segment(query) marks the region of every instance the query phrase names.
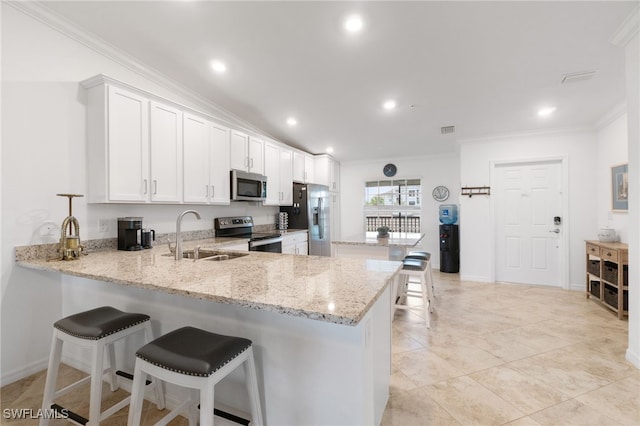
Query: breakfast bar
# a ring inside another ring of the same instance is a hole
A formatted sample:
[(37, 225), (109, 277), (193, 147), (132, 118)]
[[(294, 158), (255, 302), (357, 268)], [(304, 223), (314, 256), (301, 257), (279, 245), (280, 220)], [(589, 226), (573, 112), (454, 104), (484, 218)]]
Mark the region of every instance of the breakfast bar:
[(390, 232), (386, 238), (378, 238), (376, 232), (363, 232), (363, 233), (332, 241), (332, 256), (337, 257), (346, 257), (376, 259), (402, 260), (408, 250), (415, 248), (421, 242), (425, 235), (424, 233)]
[[(387, 401), (391, 360), (391, 284), (401, 263), (391, 261), (227, 251), (233, 256), (175, 261), (164, 245), (150, 249), (134, 252), (111, 250), (95, 251), (75, 261), (48, 261), (25, 248), (16, 248), (16, 261), (21, 266), (60, 274), (63, 297), (63, 314), (67, 315), (98, 306), (110, 305), (123, 310), (145, 312), (151, 316), (155, 335), (161, 335), (186, 324), (218, 333), (246, 337), (254, 342), (262, 403), (266, 423), (320, 425), (345, 424), (379, 424)], [(241, 372), (236, 372), (222, 382), (216, 392), (216, 404), (238, 414), (249, 413)], [(201, 248), (222, 250), (230, 241), (211, 239), (185, 242), (185, 249)], [(66, 361), (81, 369), (84, 365), (82, 353), (68, 353)], [(133, 348), (127, 348), (126, 364), (117, 368), (127, 371), (133, 371)], [(168, 402), (177, 400), (179, 390), (168, 387)]]

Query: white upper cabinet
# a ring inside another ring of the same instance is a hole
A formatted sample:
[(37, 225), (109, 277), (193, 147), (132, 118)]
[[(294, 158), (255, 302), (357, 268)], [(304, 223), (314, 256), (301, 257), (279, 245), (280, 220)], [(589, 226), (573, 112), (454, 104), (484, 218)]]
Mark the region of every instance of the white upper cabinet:
[(231, 169), (248, 171), (249, 165), (249, 156), (248, 152), (249, 146), (248, 142), (250, 138), (246, 134), (233, 130), (231, 133), (231, 144), (230, 163)]
[(210, 189), (209, 187), (210, 179), (209, 137), (210, 123), (206, 120), (200, 117), (185, 113), (184, 116), (184, 203), (208, 203)]
[(175, 108), (152, 101), (150, 105), (150, 168), (151, 176), (149, 193), (151, 201), (158, 202), (180, 202), (182, 198), (182, 111)]
[(309, 154), (293, 151), (284, 145), (274, 142), (267, 143), (262, 139), (218, 124), (205, 114), (106, 76), (98, 75), (80, 83), (87, 89), (88, 175), (88, 203), (165, 203), (230, 204), (230, 169), (236, 169), (268, 176), (268, 199), (264, 204), (275, 205), (291, 205), (293, 201), (292, 182), (313, 182), (314, 157)]
[(315, 157), (315, 183), (328, 186), (331, 192), (339, 192), (340, 188), (339, 182), (340, 178), (340, 165), (333, 157), (323, 154)]
[(260, 139), (249, 136), (249, 167), (248, 171), (253, 173), (264, 174), (265, 170), (264, 163), (264, 141)]
[(184, 203), (229, 204), (229, 129), (220, 126), (198, 116), (184, 113)]
[(280, 185), (280, 151), (278, 146), (267, 142), (264, 147), (265, 169), (265, 174), (267, 177), (267, 196), (264, 202), (264, 205), (279, 205), (281, 196)]
[(267, 198), (264, 202), (264, 205), (292, 205), (293, 201), (292, 172), (292, 151), (272, 143), (266, 142), (264, 147), (265, 173), (267, 177)]
[(340, 163), (337, 161), (333, 160), (331, 163), (331, 171), (330, 178), (331, 176), (330, 187), (330, 191), (337, 192), (341, 191), (340, 190)]
[(314, 158), (310, 154), (295, 152), (293, 154), (293, 181), (300, 183), (310, 183), (315, 182), (314, 177)]
[(210, 202), (213, 204), (230, 204), (230, 130), (222, 126), (215, 124), (211, 124), (210, 164), (211, 168), (210, 174), (211, 178), (210, 183), (211, 187), (210, 194)]
[(88, 96), (88, 201), (96, 203), (117, 202), (145, 202), (149, 200), (149, 100), (135, 93), (112, 86), (102, 84), (91, 86)]
[(282, 194), (280, 201), (280, 205), (292, 206), (293, 202), (293, 182), (292, 178), (293, 168), (293, 153), (290, 149), (280, 148), (280, 190)]
[(231, 136), (231, 157), (230, 164), (232, 169), (242, 170), (253, 173), (264, 174), (264, 141), (237, 131), (232, 131)]

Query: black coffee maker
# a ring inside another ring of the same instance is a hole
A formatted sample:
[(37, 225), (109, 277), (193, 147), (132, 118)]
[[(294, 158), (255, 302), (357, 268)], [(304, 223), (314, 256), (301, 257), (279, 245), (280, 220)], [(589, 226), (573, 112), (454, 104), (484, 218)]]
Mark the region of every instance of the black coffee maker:
[(142, 223), (142, 217), (123, 217), (118, 219), (118, 250), (135, 251), (144, 249), (141, 243)]

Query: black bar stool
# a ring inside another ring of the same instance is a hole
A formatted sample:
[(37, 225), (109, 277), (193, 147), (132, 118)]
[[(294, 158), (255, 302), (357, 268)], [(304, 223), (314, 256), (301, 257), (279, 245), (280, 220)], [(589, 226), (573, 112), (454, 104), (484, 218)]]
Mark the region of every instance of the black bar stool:
[[(131, 397), (127, 397), (101, 413), (101, 402), (103, 377), (106, 372), (112, 392), (119, 388), (119, 377), (132, 378), (126, 373), (116, 370), (114, 342), (143, 331), (147, 342), (153, 339), (149, 316), (141, 313), (126, 313), (112, 307), (105, 306), (68, 316), (54, 323), (53, 339), (45, 385), (42, 408), (45, 414), (52, 409), (58, 412), (68, 414), (68, 418), (76, 423), (82, 424), (97, 425), (105, 419), (129, 404)], [(90, 375), (56, 392), (56, 384), (63, 346), (65, 342), (91, 349), (92, 366)], [(57, 398), (84, 384), (90, 381), (90, 395), (89, 420), (55, 403)], [(164, 408), (164, 395), (160, 384), (148, 383), (155, 388), (158, 409)], [(49, 416), (44, 415), (39, 425), (49, 425)], [(104, 369), (104, 359), (106, 349), (109, 368)]]
[[(408, 255), (403, 261), (403, 266), (400, 272), (400, 276), (407, 279), (399, 283), (399, 287), (396, 294), (396, 302), (393, 304), (395, 309), (411, 310), (412, 309), (421, 309), (423, 313), (426, 327), (430, 329), (430, 312), (432, 308), (431, 304), (433, 299), (432, 288), (432, 280), (430, 264), (430, 260), (425, 260), (415, 257), (413, 258)], [(417, 297), (421, 298), (423, 303), (419, 306), (412, 306), (404, 303), (407, 297)], [(410, 277), (416, 277), (420, 286), (420, 290), (413, 290), (408, 287)]]
[(183, 327), (168, 333), (145, 345), (137, 351), (131, 402), (128, 420), (128, 426), (139, 426), (144, 397), (143, 388), (147, 374), (163, 381), (191, 389), (187, 399), (157, 423), (164, 425), (183, 412), (189, 411), (189, 425), (196, 425), (198, 416), (198, 403), (200, 425), (209, 426), (214, 425), (214, 390), (217, 383), (241, 365), (244, 367), (247, 388), (251, 406), (252, 424), (259, 426), (263, 425), (257, 378), (251, 341), (243, 338), (220, 335), (192, 327)]

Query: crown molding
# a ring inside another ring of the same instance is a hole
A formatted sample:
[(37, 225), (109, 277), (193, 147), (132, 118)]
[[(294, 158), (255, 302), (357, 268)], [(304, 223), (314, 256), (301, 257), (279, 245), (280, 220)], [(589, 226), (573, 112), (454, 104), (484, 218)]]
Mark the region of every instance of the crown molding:
[(636, 6), (631, 13), (622, 23), (610, 38), (609, 42), (617, 46), (626, 46), (633, 37), (637, 35), (640, 30), (640, 6)]
[(595, 125), (595, 129), (598, 131), (609, 125), (622, 116), (627, 113), (627, 106), (625, 101), (615, 107), (610, 111), (598, 120)]
[(75, 24), (48, 8), (44, 2), (37, 1), (2, 0), (4, 4), (8, 5), (42, 23), (99, 54), (154, 83), (182, 97), (203, 109), (227, 126), (236, 127), (244, 131), (261, 135), (276, 140), (273, 136), (213, 102), (169, 78), (157, 70), (141, 62), (136, 58)]
[(459, 144), (462, 145), (469, 143), (486, 142), (498, 141), (502, 140), (518, 138), (529, 138), (543, 136), (548, 136), (577, 133), (594, 133), (594, 127), (584, 126), (586, 127), (555, 128), (554, 129), (526, 131), (509, 133), (503, 133), (473, 138), (467, 138), (458, 140)]

